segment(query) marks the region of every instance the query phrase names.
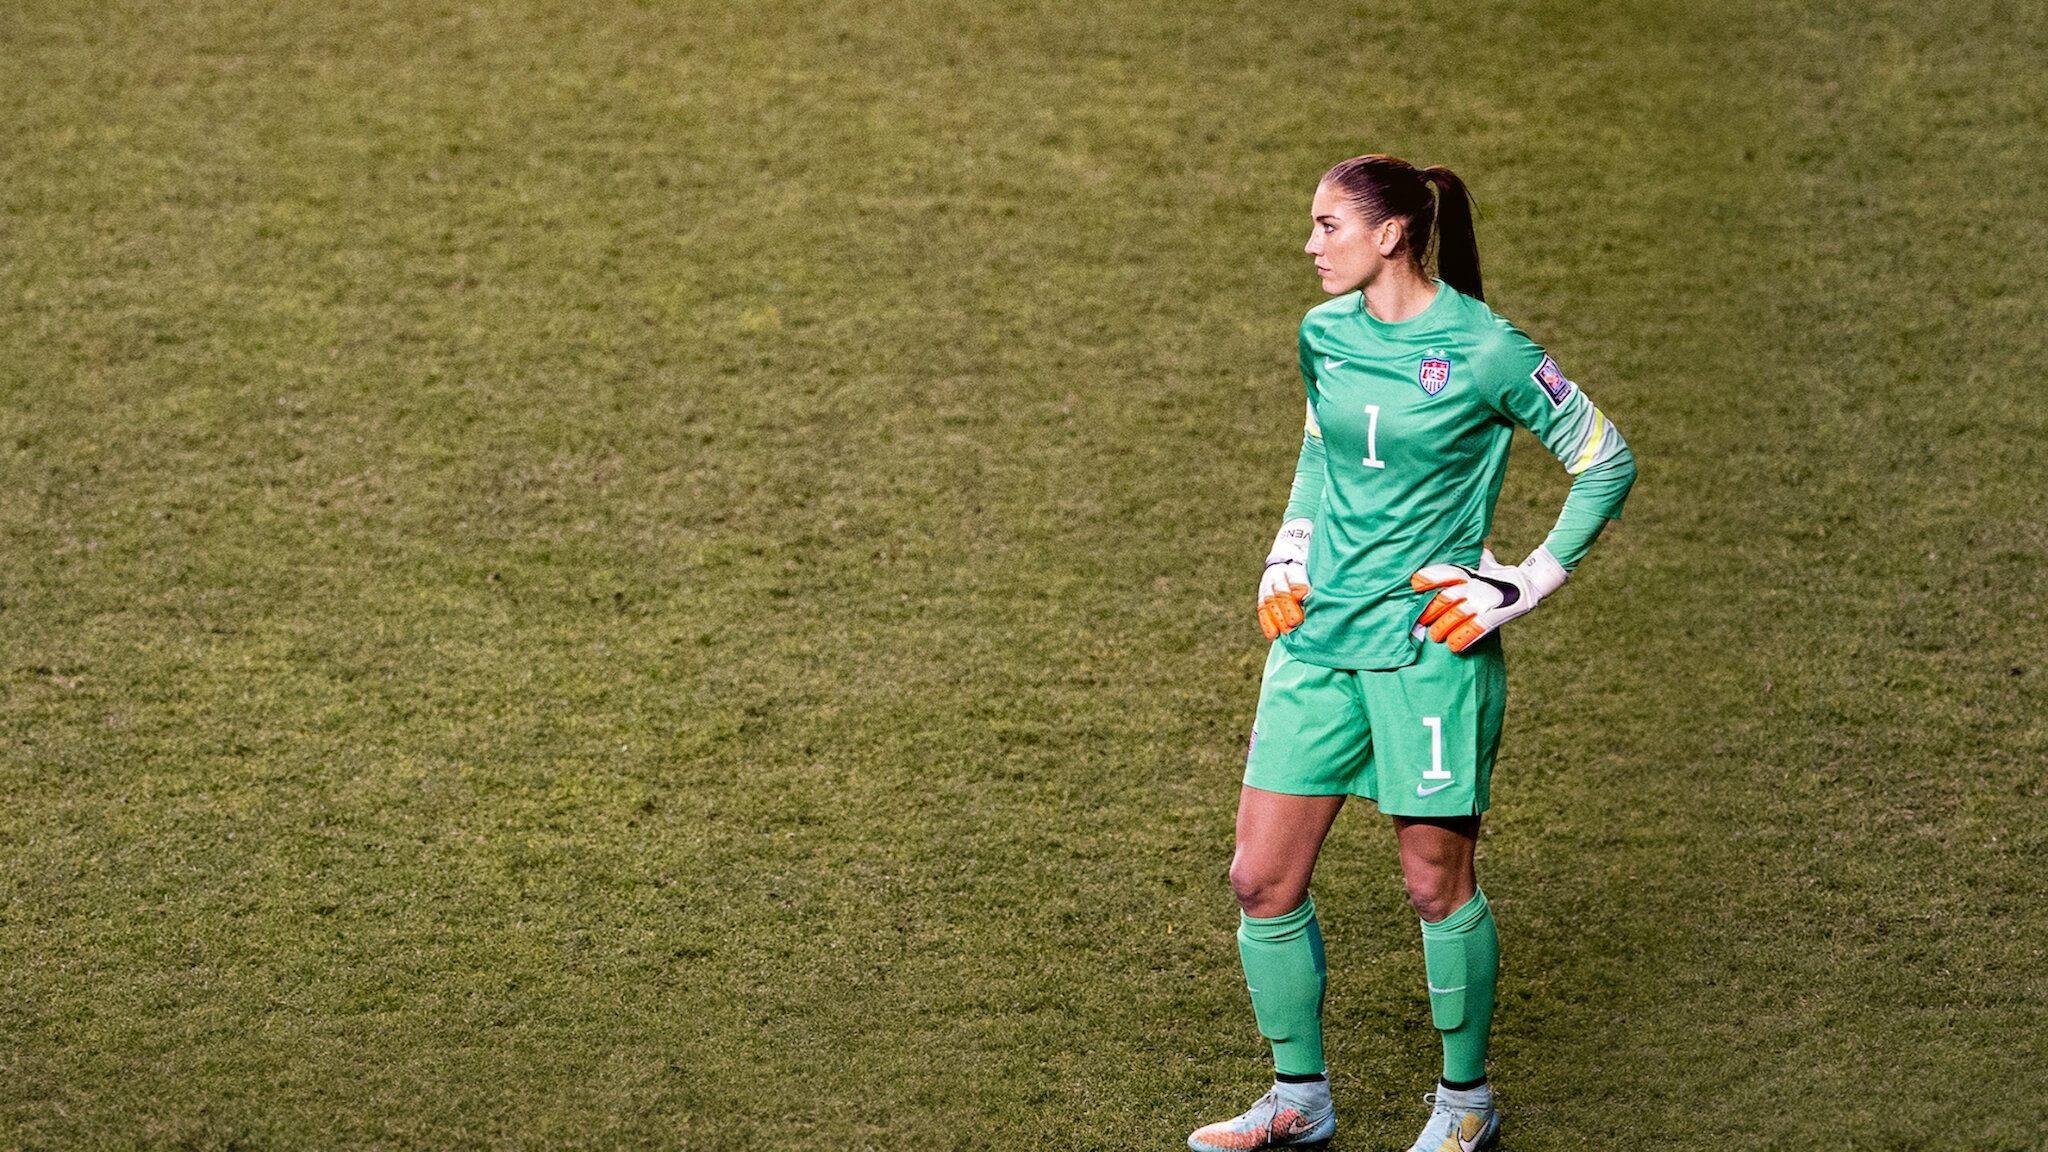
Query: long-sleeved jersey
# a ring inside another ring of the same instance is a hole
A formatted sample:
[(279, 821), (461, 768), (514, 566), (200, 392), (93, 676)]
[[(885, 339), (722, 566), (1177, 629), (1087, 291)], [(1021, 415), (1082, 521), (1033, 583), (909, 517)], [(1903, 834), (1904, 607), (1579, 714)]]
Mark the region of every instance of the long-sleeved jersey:
[(1395, 324), (1373, 318), (1356, 291), (1310, 310), (1299, 329), (1299, 358), (1308, 400), (1307, 426), (1286, 518), (1313, 520), (1304, 622), (1280, 640), (1299, 660), (1335, 669), (1384, 669), (1408, 666), (1419, 651), (1412, 630), (1430, 595), (1411, 591), (1410, 575), (1433, 562), (1476, 564), (1492, 523), (1515, 424), (1531, 429), (1574, 478), (1564, 510), (1544, 545), (1568, 571), (1581, 559), (1606, 520), (1618, 517), (1635, 473), (1633, 457), (1617, 429), (1538, 345), (1484, 304), (1438, 281), (1438, 294), (1420, 314)]

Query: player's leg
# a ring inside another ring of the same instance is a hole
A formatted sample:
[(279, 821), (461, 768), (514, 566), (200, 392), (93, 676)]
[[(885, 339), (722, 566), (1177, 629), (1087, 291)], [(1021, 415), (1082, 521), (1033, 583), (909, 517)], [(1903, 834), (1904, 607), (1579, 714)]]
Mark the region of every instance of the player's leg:
[(1240, 905), (1239, 950), (1260, 1031), (1272, 1044), (1276, 1070), (1274, 1087), (1245, 1113), (1194, 1132), (1188, 1143), (1199, 1152), (1220, 1152), (1318, 1143), (1329, 1139), (1335, 1128), (1322, 1045), (1321, 1016), (1325, 979), (1323, 947), (1309, 885), (1317, 855), (1366, 755), (1367, 735), (1351, 674), (1296, 662), (1277, 643), (1268, 659), (1238, 813), (1237, 843), (1229, 878)]
[(1323, 1050), (1321, 1016), (1327, 976), (1323, 943), (1308, 889), (1319, 849), (1345, 800), (1345, 795), (1290, 795), (1247, 786), (1241, 789), (1236, 846), (1228, 878), (1240, 905), (1239, 951), (1259, 1030), (1272, 1046), (1275, 1069), (1274, 1086), (1243, 1114), (1199, 1129), (1188, 1138), (1195, 1152), (1230, 1152), (1316, 1143), (1330, 1139), (1336, 1127)]
[(1433, 1098), (1432, 1114), (1410, 1152), (1437, 1152), (1455, 1137), (1452, 1147), (1478, 1150), (1497, 1141), (1500, 1121), (1487, 1080), (1486, 1055), (1494, 1007), (1499, 950), (1493, 914), (1476, 881), (1474, 862), (1479, 816), (1447, 818), (1395, 817), (1400, 863), (1412, 906), (1421, 917), (1426, 976), (1432, 1020), (1443, 1042), (1442, 1077)]
[(1455, 1091), (1479, 1087), (1486, 1080), (1486, 1052), (1493, 1011), (1498, 963), (1498, 940), (1491, 909), (1476, 882), (1473, 859), (1480, 818), (1473, 816), (1447, 819), (1396, 817), (1395, 821), (1400, 861), (1411, 904), (1420, 916), (1432, 1018), (1444, 1041), (1442, 1085)]
[(1475, 875), (1474, 858), (1480, 813), (1486, 808), (1505, 703), (1505, 667), (1497, 637), (1489, 637), (1462, 655), (1428, 643), (1415, 664), (1392, 672), (1362, 675), (1362, 687), (1375, 737), (1380, 808), (1395, 819), (1401, 867), (1410, 900), (1421, 921), (1431, 1017), (1443, 1041), (1443, 1073), (1433, 1113), (1413, 1149), (1434, 1152), (1453, 1135), (1467, 1148), (1486, 1147), (1498, 1138), (1499, 1119), (1486, 1078), (1486, 1052), (1493, 1012), (1499, 952), (1493, 915)]
[(1339, 795), (1287, 795), (1245, 786), (1241, 791), (1236, 848), (1228, 878), (1240, 905), (1239, 951), (1260, 1030), (1273, 1047), (1276, 1072), (1281, 1080), (1319, 1078), (1326, 1073), (1321, 1031), (1321, 1016), (1326, 970), (1321, 935), (1309, 889), (1317, 854), (1346, 797)]

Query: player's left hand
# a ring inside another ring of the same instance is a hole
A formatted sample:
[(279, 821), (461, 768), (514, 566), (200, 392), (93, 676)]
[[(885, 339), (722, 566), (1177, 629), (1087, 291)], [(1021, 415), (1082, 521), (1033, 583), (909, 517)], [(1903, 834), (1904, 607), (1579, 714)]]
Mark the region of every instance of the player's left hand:
[(1498, 564), (1490, 550), (1484, 550), (1477, 568), (1447, 563), (1427, 566), (1410, 577), (1414, 591), (1439, 590), (1419, 617), (1418, 625), (1427, 626), (1430, 640), (1446, 643), (1453, 652), (1461, 653), (1508, 621), (1527, 613), (1567, 580), (1567, 572), (1547, 550), (1540, 547), (1515, 568)]

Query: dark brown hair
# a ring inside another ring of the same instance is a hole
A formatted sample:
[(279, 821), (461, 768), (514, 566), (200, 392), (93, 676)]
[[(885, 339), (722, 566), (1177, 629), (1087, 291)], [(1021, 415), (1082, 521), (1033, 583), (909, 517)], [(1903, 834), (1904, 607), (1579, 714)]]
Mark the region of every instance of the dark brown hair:
[(1438, 165), (1419, 169), (1406, 161), (1386, 155), (1370, 154), (1341, 161), (1326, 173), (1321, 181), (1335, 188), (1374, 225), (1393, 217), (1403, 222), (1402, 250), (1417, 269), (1427, 274), (1427, 258), (1433, 242), (1438, 276), (1465, 295), (1484, 300), (1470, 194), (1461, 180), (1449, 169)]

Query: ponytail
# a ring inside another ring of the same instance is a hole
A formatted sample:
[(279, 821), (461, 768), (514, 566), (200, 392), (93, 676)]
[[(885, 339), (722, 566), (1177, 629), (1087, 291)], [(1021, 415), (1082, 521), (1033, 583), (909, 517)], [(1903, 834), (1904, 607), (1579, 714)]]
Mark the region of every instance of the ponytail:
[(1437, 192), (1436, 233), (1437, 264), (1439, 277), (1463, 294), (1479, 300), (1484, 300), (1471, 197), (1464, 183), (1448, 167), (1433, 165), (1421, 170), (1425, 180), (1435, 184)]

